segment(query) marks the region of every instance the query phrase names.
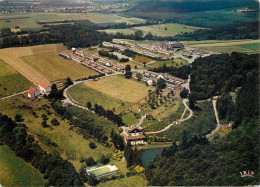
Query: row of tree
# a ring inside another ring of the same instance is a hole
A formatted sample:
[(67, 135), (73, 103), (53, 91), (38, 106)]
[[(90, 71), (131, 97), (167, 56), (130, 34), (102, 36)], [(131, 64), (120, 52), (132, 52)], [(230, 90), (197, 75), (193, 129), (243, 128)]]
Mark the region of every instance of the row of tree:
[(111, 121), (115, 123), (119, 126), (123, 126), (124, 124), (122, 119), (120, 115), (115, 114), (114, 112), (110, 110), (106, 110), (101, 106), (100, 106), (97, 104), (95, 104), (93, 109), (92, 109), (92, 105), (91, 102), (87, 102), (87, 105), (88, 109), (92, 110), (96, 113), (97, 114), (106, 118)]

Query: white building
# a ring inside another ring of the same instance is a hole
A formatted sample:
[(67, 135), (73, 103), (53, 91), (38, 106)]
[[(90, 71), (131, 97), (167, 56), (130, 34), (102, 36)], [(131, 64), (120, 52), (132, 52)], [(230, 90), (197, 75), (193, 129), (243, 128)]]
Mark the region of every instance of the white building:
[(144, 130), (140, 127), (138, 127), (134, 125), (130, 126), (130, 127), (125, 129), (124, 139), (126, 144), (129, 143), (132, 145), (143, 145), (147, 144), (147, 139), (145, 135), (144, 134)]
[(51, 86), (46, 85), (46, 84), (42, 82), (38, 84), (38, 89), (39, 89), (41, 94), (46, 94), (50, 93), (51, 89)]
[(35, 87), (32, 87), (28, 92), (28, 97), (30, 98), (34, 98), (40, 95), (40, 90)]

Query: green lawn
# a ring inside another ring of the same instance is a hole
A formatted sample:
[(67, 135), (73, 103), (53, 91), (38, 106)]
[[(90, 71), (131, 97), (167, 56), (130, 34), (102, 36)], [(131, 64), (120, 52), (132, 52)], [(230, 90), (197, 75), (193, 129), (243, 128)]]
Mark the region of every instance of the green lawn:
[(8, 147), (4, 145), (0, 146), (0, 171), (1, 169), (0, 176), (0, 181), (1, 185), (6, 186), (44, 186), (44, 182), (43, 177), (38, 171), (29, 164), (25, 162), (22, 158), (16, 156), (15, 153)]
[(91, 102), (93, 107), (95, 103), (102, 106), (106, 109), (113, 110), (114, 108), (117, 113), (123, 112), (128, 109), (133, 105), (143, 99), (148, 95), (148, 90), (153, 88), (145, 86), (145, 84), (142, 84), (136, 81), (130, 80), (131, 79), (126, 79), (120, 76), (110, 76), (112, 77), (102, 78), (97, 81), (88, 81), (84, 83), (74, 86), (68, 90), (70, 97), (85, 107), (87, 102)]
[(32, 83), (28, 80), (11, 66), (6, 63), (2, 60), (0, 58), (0, 97), (3, 97), (24, 91), (29, 89), (32, 85)]

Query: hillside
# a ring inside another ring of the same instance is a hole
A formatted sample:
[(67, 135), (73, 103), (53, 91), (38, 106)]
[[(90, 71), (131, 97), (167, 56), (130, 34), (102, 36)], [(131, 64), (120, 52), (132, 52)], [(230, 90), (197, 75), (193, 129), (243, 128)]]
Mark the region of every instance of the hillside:
[[(202, 139), (195, 137), (187, 142), (186, 133), (184, 133), (180, 146), (173, 145), (170, 149), (164, 151), (161, 156), (156, 158), (148, 167), (146, 171), (146, 176), (150, 182), (149, 185), (170, 185), (168, 186), (188, 185), (255, 185), (259, 184), (259, 159), (258, 155), (259, 151), (259, 128), (258, 124), (259, 106), (258, 92), (259, 88), (258, 73), (252, 67), (247, 69), (246, 78), (239, 92), (235, 102), (235, 110), (232, 116), (235, 123), (233, 127), (235, 129), (227, 135), (210, 143), (207, 143)], [(254, 171), (254, 177), (241, 177), (239, 172), (248, 171)]]

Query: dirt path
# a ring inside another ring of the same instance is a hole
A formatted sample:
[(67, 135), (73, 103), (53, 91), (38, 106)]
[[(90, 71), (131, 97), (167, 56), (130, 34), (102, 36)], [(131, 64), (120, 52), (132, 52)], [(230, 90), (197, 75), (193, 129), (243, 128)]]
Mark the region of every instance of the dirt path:
[(15, 96), (20, 95), (29, 91), (30, 90), (25, 90), (27, 91), (20, 92), (6, 97), (2, 98), (0, 98), (0, 100), (2, 100), (10, 98)]
[(32, 50), (32, 47), (21, 47), (19, 48), (11, 48), (1, 49), (0, 52), (0, 58), (13, 67), (30, 81), (34, 84), (36, 85), (41, 82), (43, 82), (47, 84), (50, 84), (50, 82), (42, 75), (34, 69), (21, 60), (20, 58), (24, 56), (29, 56), (34, 54)]

